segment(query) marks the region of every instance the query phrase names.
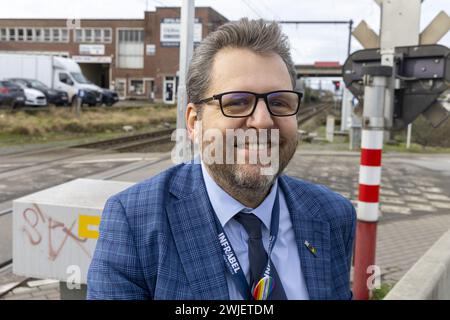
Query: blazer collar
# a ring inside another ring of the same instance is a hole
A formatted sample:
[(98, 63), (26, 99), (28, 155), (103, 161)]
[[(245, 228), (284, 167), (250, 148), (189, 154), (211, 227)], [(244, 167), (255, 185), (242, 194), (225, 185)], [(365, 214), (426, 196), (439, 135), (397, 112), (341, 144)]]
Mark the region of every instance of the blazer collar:
[(230, 299), (225, 274), (225, 268), (215, 228), (214, 213), (207, 194), (201, 171), (200, 164), (184, 165), (174, 175), (169, 186), (169, 192), (176, 198), (166, 202), (166, 211), (178, 252), (186, 275), (194, 294), (194, 299), (207, 300), (221, 299), (225, 300)]

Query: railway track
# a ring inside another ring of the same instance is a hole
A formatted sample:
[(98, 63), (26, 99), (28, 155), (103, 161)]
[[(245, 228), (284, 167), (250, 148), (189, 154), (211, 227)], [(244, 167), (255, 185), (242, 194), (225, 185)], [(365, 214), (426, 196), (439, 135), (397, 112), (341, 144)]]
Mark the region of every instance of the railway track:
[(111, 139), (90, 143), (73, 146), (72, 148), (91, 148), (108, 150), (112, 150), (120, 152), (128, 152), (137, 150), (141, 147), (149, 145), (170, 142), (171, 134), (175, 128), (170, 128), (157, 131), (127, 136)]
[(28, 150), (23, 150), (4, 153), (0, 153), (0, 158), (3, 160), (25, 156), (35, 155), (38, 154), (61, 149), (63, 148), (60, 146), (56, 146), (44, 147), (38, 146), (38, 147)]
[(110, 150), (120, 152), (129, 152), (138, 150), (144, 146), (152, 145), (170, 142), (171, 133), (174, 129), (170, 128), (167, 129), (132, 135), (95, 142), (75, 145), (68, 147), (51, 147), (40, 150), (31, 150), (8, 154), (4, 156), (0, 156), (0, 160), (13, 160), (16, 158), (27, 156), (31, 156), (48, 153), (56, 153), (59, 151), (70, 149), (88, 149), (85, 151), (80, 151), (75, 155), (71, 154), (37, 162), (0, 170), (0, 175), (5, 175), (10, 176), (19, 173), (23, 173), (23, 170), (33, 171), (43, 165), (50, 165), (58, 162), (76, 157), (82, 157), (87, 155), (99, 153), (99, 150)]
[(332, 107), (332, 103), (324, 103), (316, 106), (312, 106), (308, 108), (305, 108), (302, 113), (299, 113), (298, 124), (303, 124), (309, 120), (320, 114), (326, 110)]

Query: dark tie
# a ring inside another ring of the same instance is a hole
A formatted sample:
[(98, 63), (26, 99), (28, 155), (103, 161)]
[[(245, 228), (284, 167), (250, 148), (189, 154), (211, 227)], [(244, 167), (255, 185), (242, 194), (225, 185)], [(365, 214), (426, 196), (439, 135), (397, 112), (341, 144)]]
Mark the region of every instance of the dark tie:
[[(248, 235), (248, 252), (250, 267), (250, 286), (254, 285), (262, 278), (265, 267), (266, 268), (268, 257), (263, 245), (261, 227), (262, 222), (258, 217), (251, 213), (241, 213), (236, 214), (234, 218), (244, 227)], [(273, 263), (271, 261), (271, 270), (270, 274), (273, 278), (275, 282), (274, 289), (268, 298), (270, 300), (286, 300), (287, 298), (277, 272)]]

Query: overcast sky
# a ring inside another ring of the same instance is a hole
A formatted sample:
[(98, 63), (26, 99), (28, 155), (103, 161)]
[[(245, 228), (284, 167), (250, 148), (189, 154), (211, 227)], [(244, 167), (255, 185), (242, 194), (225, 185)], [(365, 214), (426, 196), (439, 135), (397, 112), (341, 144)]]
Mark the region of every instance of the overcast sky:
[[(236, 20), (242, 17), (282, 20), (353, 20), (355, 28), (360, 21), (364, 19), (377, 34), (379, 30), (380, 8), (373, 0), (209, 0), (195, 0), (196, 6), (210, 6), (230, 20)], [(143, 18), (145, 10), (154, 10), (156, 6), (178, 6), (182, 0), (36, 0), (0, 0), (0, 18), (127, 18)], [(310, 63), (317, 61), (337, 61), (344, 62), (347, 55), (348, 25), (304, 25), (298, 26), (284, 25), (283, 29), (290, 39), (294, 61), (299, 64)], [(443, 10), (450, 15), (450, 0), (427, 0), (422, 3), (421, 20), (421, 30), (423, 30), (438, 13)], [(352, 51), (363, 49), (356, 39), (352, 37)], [(439, 43), (450, 47), (450, 31)]]

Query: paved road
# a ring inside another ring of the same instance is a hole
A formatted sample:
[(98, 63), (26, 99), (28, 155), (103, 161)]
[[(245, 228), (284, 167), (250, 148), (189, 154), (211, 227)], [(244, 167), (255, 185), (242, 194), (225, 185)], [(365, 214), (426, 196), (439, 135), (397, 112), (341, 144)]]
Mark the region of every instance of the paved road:
[[(384, 154), (383, 161), (381, 196), (381, 211), (382, 215), (378, 228), (376, 264), (382, 269), (382, 282), (395, 283), (426, 251), (442, 234), (450, 228), (450, 176), (450, 155)], [(306, 151), (300, 147), (287, 169), (287, 173), (309, 181), (326, 185), (348, 198), (354, 203), (357, 198), (359, 153), (345, 152), (328, 152)], [(25, 284), (3, 298), (9, 299), (58, 299), (58, 287), (51, 283), (43, 286), (29, 287)], [(166, 160), (154, 165), (117, 176), (115, 180), (138, 182), (172, 165), (170, 161)], [(115, 163), (128, 158), (130, 166), (162, 156), (148, 154), (143, 158), (136, 155), (121, 154), (111, 156)], [(10, 271), (6, 270), (0, 277), (0, 285), (14, 281)], [(105, 161), (109, 155), (104, 155), (91, 159), (92, 163)], [(73, 168), (69, 165), (67, 169), (69, 174)], [(136, 161), (131, 161), (134, 156)]]
[[(450, 168), (450, 155), (441, 155), (425, 156), (410, 154), (388, 154), (383, 156), (382, 181), (380, 194), (381, 200), (381, 219), (378, 227), (376, 264), (382, 269), (382, 282), (394, 283), (400, 279), (405, 273), (450, 226)], [(348, 198), (356, 205), (358, 180), (359, 153), (306, 153), (299, 150), (289, 166), (287, 172), (295, 176), (314, 182), (324, 184)]]

